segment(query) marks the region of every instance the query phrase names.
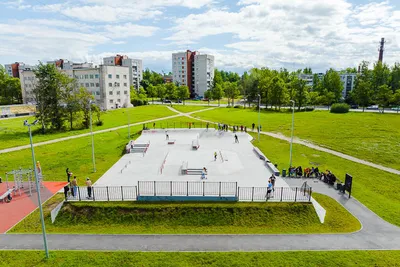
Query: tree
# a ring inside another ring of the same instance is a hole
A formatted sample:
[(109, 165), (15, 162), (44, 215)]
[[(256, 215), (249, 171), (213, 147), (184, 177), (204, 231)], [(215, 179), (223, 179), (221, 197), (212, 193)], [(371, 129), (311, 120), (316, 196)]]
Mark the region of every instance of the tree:
[(90, 125), (90, 109), (92, 109), (94, 98), (94, 97), (85, 87), (81, 87), (78, 92), (77, 94), (77, 98), (80, 108), (83, 113), (83, 124), (86, 129), (88, 129)]
[(173, 100), (177, 98), (177, 86), (173, 83), (167, 83), (166, 85), (165, 83), (165, 87), (166, 95), (169, 100)]
[[(234, 99), (238, 96), (239, 92), (238, 87), (236, 82), (232, 82), (226, 81), (225, 83), (224, 81), (223, 87), (225, 96), (228, 98), (228, 106), (229, 106), (231, 102), (233, 107), (234, 105)], [(229, 101), (231, 100), (232, 102)]]
[(208, 89), (210, 90), (208, 90), (204, 92), (204, 96), (208, 101), (208, 106), (210, 104), (210, 100), (212, 97), (212, 90)]
[(383, 85), (389, 85), (390, 77), (390, 70), (388, 66), (379, 61), (374, 65), (372, 72), (371, 83), (372, 81), (372, 90), (373, 88), (375, 94), (377, 94), (379, 90), (379, 87)]
[(391, 70), (390, 83), (391, 88), (393, 92), (396, 92), (399, 88), (400, 90), (400, 63), (395, 63)]
[(61, 96), (63, 101), (65, 105), (64, 107), (65, 111), (68, 115), (69, 120), (70, 124), (70, 130), (73, 130), (73, 123), (75, 114), (79, 111), (80, 111), (80, 107), (78, 99), (78, 95), (79, 91), (77, 88), (77, 84), (76, 81), (71, 81), (71, 83), (68, 83), (65, 87), (64, 91), (61, 92)]
[(367, 81), (361, 77), (357, 77), (354, 89), (351, 93), (352, 97), (357, 105), (364, 107), (363, 108), (363, 113), (366, 107), (371, 104), (372, 97), (371, 82), (367, 80)]
[(158, 96), (157, 95), (157, 92), (156, 87), (151, 84), (147, 87), (147, 95), (152, 98), (152, 101), (154, 105), (154, 97)]
[(5, 104), (5, 105), (18, 103), (22, 103), (22, 95), (20, 81), (18, 78), (10, 77), (6, 72), (4, 67), (0, 65), (0, 104)]
[(161, 100), (159, 101), (163, 101), (164, 97), (165, 99), (166, 91), (165, 84), (158, 84), (155, 88), (157, 97)]
[(400, 89), (399, 89), (393, 94), (392, 103), (395, 104), (397, 107), (397, 113), (399, 112), (400, 106)]
[(306, 67), (303, 71), (304, 74), (309, 74), (309, 75), (313, 74), (312, 71), (311, 67), (307, 68)]
[(319, 104), (318, 102), (319, 94), (318, 92), (312, 91), (309, 94), (309, 103), (314, 106), (315, 109), (315, 106)]
[(220, 106), (220, 101), (223, 97), (224, 95), (224, 91), (221, 85), (222, 84), (217, 84), (212, 90), (212, 97), (214, 100), (218, 100), (218, 106)]
[(271, 101), (271, 105), (275, 105), (275, 109), (279, 108), (280, 109), (283, 104), (287, 103), (289, 99), (285, 82), (284, 83), (283, 79), (278, 76), (275, 76), (271, 81), (271, 95), (270, 97)]
[(185, 100), (190, 97), (190, 92), (188, 86), (184, 85), (180, 85), (182, 86), (179, 86), (177, 91), (178, 97), (178, 98), (182, 100), (184, 105), (185, 105)]
[(305, 103), (306, 105), (308, 98), (308, 89), (305, 80), (299, 79), (296, 77), (293, 82), (294, 90), (294, 95), (292, 99), (294, 100), (298, 107), (299, 112), (301, 108)]
[[(334, 102), (338, 102), (342, 99), (343, 83), (341, 82), (340, 75), (335, 70), (331, 69), (329, 69), (326, 73), (323, 79), (322, 84), (324, 90), (323, 92), (329, 93), (333, 93), (333, 100)], [(329, 99), (331, 95), (326, 98)]]
[(392, 100), (393, 96), (393, 93), (387, 84), (386, 84), (379, 86), (376, 99), (377, 101), (377, 102), (382, 109), (382, 113), (384, 113), (384, 108), (387, 107)]
[(265, 68), (260, 70), (258, 77), (259, 78), (257, 83), (258, 87), (258, 90), (256, 95), (260, 94), (260, 96), (265, 100), (265, 104), (267, 108), (270, 101), (271, 85), (271, 81), (273, 77), (273, 74), (269, 69)]

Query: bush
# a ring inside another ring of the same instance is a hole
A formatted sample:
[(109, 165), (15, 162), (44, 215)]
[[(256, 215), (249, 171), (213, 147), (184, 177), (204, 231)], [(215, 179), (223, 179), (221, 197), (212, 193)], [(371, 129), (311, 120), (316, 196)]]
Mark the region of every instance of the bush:
[(98, 126), (102, 126), (103, 125), (103, 121), (99, 120), (101, 121), (97, 121), (96, 124)]
[(133, 106), (137, 106), (148, 105), (148, 101), (147, 100), (137, 99), (133, 99), (131, 102), (131, 103)]
[(348, 113), (350, 108), (351, 107), (347, 104), (343, 103), (336, 103), (331, 106), (330, 112), (333, 113)]
[(243, 106), (239, 105), (235, 105), (234, 108), (238, 108), (239, 109), (243, 108)]

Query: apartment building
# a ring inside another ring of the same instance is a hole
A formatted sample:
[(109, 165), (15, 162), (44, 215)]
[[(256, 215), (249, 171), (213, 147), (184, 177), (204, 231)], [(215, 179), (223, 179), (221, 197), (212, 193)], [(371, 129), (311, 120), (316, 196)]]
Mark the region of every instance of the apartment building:
[(192, 97), (204, 97), (204, 92), (211, 88), (214, 75), (214, 58), (212, 55), (202, 54), (196, 51), (187, 50), (186, 52), (172, 53), (172, 62), (173, 82), (179, 85), (187, 85), (189, 88)]
[(140, 88), (140, 82), (142, 81), (143, 77), (143, 67), (142, 60), (138, 59), (132, 59), (125, 55), (124, 56), (120, 55), (115, 55), (117, 56), (107, 57), (103, 59), (103, 64), (107, 66), (119, 66), (128, 67), (129, 69), (129, 76), (130, 84), (134, 86), (137, 90)]
[[(79, 87), (85, 87), (94, 97), (97, 105), (104, 110), (130, 106), (130, 91), (129, 68), (120, 66), (104, 66), (106, 65), (95, 66), (91, 63), (74, 63), (66, 61), (53, 61), (48, 64), (55, 64), (59, 70), (72, 78), (75, 78)], [(35, 103), (35, 99), (33, 94), (33, 90), (36, 85), (36, 78), (33, 72), (34, 68), (30, 67), (19, 68), (19, 73), (22, 91), (23, 103)]]

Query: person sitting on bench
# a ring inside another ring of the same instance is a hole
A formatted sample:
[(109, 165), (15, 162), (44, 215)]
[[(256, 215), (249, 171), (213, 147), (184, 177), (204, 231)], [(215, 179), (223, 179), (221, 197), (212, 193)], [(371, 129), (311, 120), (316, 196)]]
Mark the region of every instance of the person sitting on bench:
[(304, 169), (304, 177), (309, 178), (310, 177), (311, 169), (307, 167), (307, 168)]
[(303, 167), (299, 166), (296, 168), (296, 177), (302, 177), (303, 171), (302, 173), (302, 168)]
[(289, 170), (289, 177), (295, 177), (296, 171), (295, 172), (296, 168), (294, 167), (290, 167)]

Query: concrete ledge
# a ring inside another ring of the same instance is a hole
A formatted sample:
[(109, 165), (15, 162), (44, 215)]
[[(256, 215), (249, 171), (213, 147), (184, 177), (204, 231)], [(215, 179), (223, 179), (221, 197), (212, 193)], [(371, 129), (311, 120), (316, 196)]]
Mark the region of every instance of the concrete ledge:
[(148, 202), (155, 201), (167, 201), (182, 202), (189, 201), (208, 202), (235, 202), (239, 201), (237, 197), (233, 197), (205, 196), (138, 196), (136, 201), (144, 201)]
[(311, 203), (312, 203), (317, 214), (321, 223), (324, 223), (324, 220), (326, 215), (326, 211), (315, 199), (311, 197)]

